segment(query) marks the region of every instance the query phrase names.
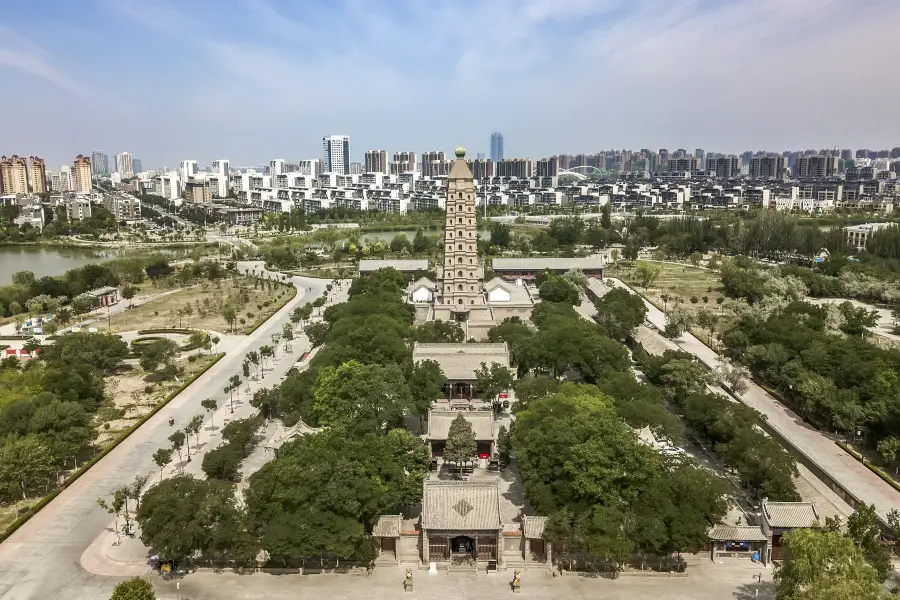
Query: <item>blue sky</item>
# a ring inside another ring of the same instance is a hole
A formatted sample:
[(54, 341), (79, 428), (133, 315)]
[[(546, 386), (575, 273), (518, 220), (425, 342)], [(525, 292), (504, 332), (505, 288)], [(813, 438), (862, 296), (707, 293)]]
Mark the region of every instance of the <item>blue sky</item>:
[(129, 151), (147, 167), (228, 158), (233, 165), (260, 164), (272, 158), (295, 160), (320, 156), (322, 135), (350, 135), (352, 160), (361, 160), (366, 149), (451, 151), (460, 142), (472, 153), (489, 151), (489, 135), (494, 128), (504, 132), (506, 156), (531, 156), (598, 151), (607, 148), (702, 148), (715, 151), (824, 147), (879, 148), (900, 145), (896, 104), (900, 91), (900, 3), (895, 0), (536, 0), (217, 0), (84, 0), (80, 3), (34, 0), (27, 10), (6, 11), (0, 19), (0, 153), (43, 155), (54, 170), (80, 153)]

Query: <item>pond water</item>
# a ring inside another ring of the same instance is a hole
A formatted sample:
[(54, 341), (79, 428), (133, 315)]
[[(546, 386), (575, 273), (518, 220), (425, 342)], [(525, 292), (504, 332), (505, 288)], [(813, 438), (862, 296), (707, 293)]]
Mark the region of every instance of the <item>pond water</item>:
[[(56, 248), (25, 246), (0, 246), (0, 285), (6, 285), (12, 283), (12, 275), (19, 271), (30, 271), (34, 273), (36, 278), (61, 275), (68, 270), (81, 267), (93, 263), (99, 263), (125, 255), (122, 251), (113, 249), (65, 248)], [(178, 249), (161, 249), (153, 251), (173, 256), (178, 253)], [(132, 251), (127, 254), (134, 255), (136, 251)]]

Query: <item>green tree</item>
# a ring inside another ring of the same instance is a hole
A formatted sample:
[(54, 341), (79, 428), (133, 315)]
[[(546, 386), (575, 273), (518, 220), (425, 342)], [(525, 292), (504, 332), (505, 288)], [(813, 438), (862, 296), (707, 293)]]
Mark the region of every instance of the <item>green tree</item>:
[(856, 307), (851, 301), (846, 301), (838, 305), (839, 312), (843, 318), (843, 322), (841, 325), (841, 330), (848, 335), (855, 336), (866, 337), (871, 329), (877, 326), (879, 319), (879, 314), (877, 310), (870, 310), (863, 307)]
[(109, 600), (155, 600), (156, 596), (152, 585), (149, 580), (139, 577), (135, 577), (122, 582), (116, 585)]
[(477, 444), (471, 423), (460, 413), (456, 417), (451, 423), (448, 434), (443, 454), (444, 459), (451, 462), (459, 463), (467, 460), (471, 460), (475, 455), (477, 450)]
[(507, 224), (496, 221), (491, 221), (490, 238), (491, 245), (496, 246), (499, 248), (505, 248), (509, 246), (512, 240), (511, 227)]
[(542, 301), (556, 303), (565, 303), (570, 305), (579, 306), (581, 301), (579, 291), (571, 282), (562, 276), (550, 275), (539, 285), (539, 294)]
[(328, 324), (324, 322), (319, 322), (310, 324), (305, 327), (304, 332), (313, 348), (320, 346), (325, 342), (328, 334), (329, 328)]
[(412, 399), (413, 412), (421, 416), (426, 416), (435, 400), (441, 397), (443, 386), (447, 380), (439, 364), (432, 360), (418, 361), (413, 367), (408, 378), (408, 385)]
[(45, 488), (44, 484), (55, 470), (52, 463), (50, 451), (40, 438), (34, 435), (28, 435), (23, 437), (15, 437), (7, 438), (0, 446), (0, 486), (9, 489), (17, 489), (23, 500)]
[(889, 464), (893, 464), (897, 462), (898, 454), (900, 451), (900, 438), (893, 435), (882, 439), (877, 442), (877, 449), (879, 453)]
[(46, 361), (64, 365), (83, 363), (103, 373), (109, 374), (119, 367), (128, 354), (128, 344), (121, 339), (118, 335), (106, 333), (69, 332), (54, 337), (54, 343), (42, 349), (42, 358)]
[(444, 321), (440, 319), (436, 319), (422, 324), (414, 328), (413, 333), (413, 340), (418, 342), (431, 343), (459, 343), (464, 341), (464, 333), (459, 324), (453, 321)]
[(121, 291), (122, 298), (129, 301), (129, 306), (131, 306), (133, 298), (136, 296), (137, 290), (136, 286), (130, 285), (124, 285)]
[(830, 600), (880, 600), (884, 597), (876, 570), (866, 562), (862, 552), (851, 539), (838, 532), (818, 529), (797, 529), (783, 535), (781, 539), (785, 554), (782, 564), (775, 572), (775, 591), (777, 600), (820, 600), (826, 598)]
[(641, 286), (646, 290), (658, 280), (662, 270), (660, 266), (647, 263), (638, 263), (634, 271), (635, 278)]
[(882, 582), (888, 579), (893, 569), (891, 561), (891, 554), (886, 543), (882, 539), (881, 526), (874, 505), (863, 505), (857, 507), (853, 514), (847, 519), (847, 536), (853, 540), (863, 553), (867, 561), (876, 571), (878, 580)]
[(234, 486), (226, 482), (215, 480), (200, 481), (184, 474), (163, 481), (152, 487), (146, 492), (136, 516), (141, 528), (141, 541), (148, 547), (153, 548), (161, 559), (183, 561), (198, 553), (230, 559), (239, 558), (248, 558), (254, 551), (252, 543), (248, 543), (246, 519), (236, 502)]
[(155, 464), (160, 468), (160, 477), (162, 480), (164, 467), (170, 463), (172, 458), (173, 449), (169, 448), (159, 448), (152, 456)]
[(148, 372), (154, 372), (161, 366), (165, 366), (169, 364), (174, 360), (178, 353), (178, 345), (171, 339), (163, 338), (154, 341), (142, 347), (140, 357), (138, 362), (142, 369)]
[(489, 366), (482, 362), (479, 368), (475, 370), (476, 384), (476, 388), (481, 394), (483, 400), (492, 402), (496, 401), (498, 394), (504, 391), (509, 390), (513, 387), (514, 377), (512, 372), (506, 367), (493, 361)]
[(633, 330), (644, 322), (646, 318), (647, 310), (645, 303), (639, 296), (621, 288), (615, 288), (596, 300), (595, 305), (597, 313), (595, 318), (599, 326), (613, 339), (624, 340), (632, 334)]
[(217, 408), (217, 400), (210, 398), (201, 401), (201, 406), (210, 416), (210, 425), (214, 426), (213, 422), (214, 412)]
[(689, 330), (694, 318), (691, 312), (681, 307), (675, 307), (666, 315), (666, 325), (663, 332), (665, 336), (671, 339), (677, 338)]
[(353, 360), (336, 367), (325, 367), (320, 370), (317, 377), (312, 412), (320, 425), (342, 425), (358, 431), (383, 433), (392, 428), (402, 426), (402, 418), (412, 407), (412, 397), (402, 373), (396, 365), (365, 365)]

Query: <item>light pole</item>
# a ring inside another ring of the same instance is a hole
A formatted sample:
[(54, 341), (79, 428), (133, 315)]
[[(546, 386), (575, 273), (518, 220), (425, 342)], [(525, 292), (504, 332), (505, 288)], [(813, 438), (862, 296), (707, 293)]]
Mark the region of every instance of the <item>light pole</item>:
[(757, 580), (757, 585), (755, 591), (754, 598), (758, 597), (759, 593), (759, 589), (761, 584), (762, 577), (762, 573), (760, 572), (759, 574), (753, 577), (753, 578)]

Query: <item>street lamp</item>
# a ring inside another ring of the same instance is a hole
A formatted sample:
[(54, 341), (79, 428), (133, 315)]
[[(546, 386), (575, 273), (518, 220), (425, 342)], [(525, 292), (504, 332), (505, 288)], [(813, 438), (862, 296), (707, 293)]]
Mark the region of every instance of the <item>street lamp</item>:
[(758, 597), (759, 593), (759, 589), (761, 584), (762, 576), (762, 572), (761, 572), (757, 575), (753, 576), (753, 580), (754, 578), (757, 582), (757, 585), (755, 591), (754, 597)]

